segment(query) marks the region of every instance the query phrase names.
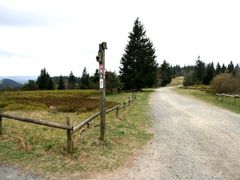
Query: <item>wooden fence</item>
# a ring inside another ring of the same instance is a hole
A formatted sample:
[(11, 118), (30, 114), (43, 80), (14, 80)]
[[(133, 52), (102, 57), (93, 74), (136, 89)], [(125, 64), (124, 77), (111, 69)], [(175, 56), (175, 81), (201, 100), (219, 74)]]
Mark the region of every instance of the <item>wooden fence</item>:
[[(54, 122), (52, 122), (45, 120), (34, 119), (19, 117), (2, 113), (0, 111), (0, 135), (4, 134), (3, 133), (3, 123), (2, 125), (3, 118), (5, 118), (19, 121), (41, 125), (50, 127), (55, 128), (66, 130), (67, 140), (67, 151), (70, 153), (74, 152), (73, 151), (73, 140), (72, 135), (79, 130), (85, 126), (89, 126), (92, 121), (97, 118), (100, 114), (100, 112), (97, 112), (79, 123), (77, 125), (73, 126), (69, 117), (66, 117), (66, 124), (61, 124)], [(123, 108), (125, 109), (126, 106), (130, 106), (131, 102), (132, 104), (135, 98), (136, 100), (136, 95), (134, 94), (130, 97), (128, 97), (128, 100), (123, 102), (124, 103), (115, 106), (111, 108), (106, 110), (106, 114), (116, 110), (116, 116), (118, 119), (119, 110)]]
[(220, 97), (220, 101), (223, 101), (224, 99), (224, 97), (228, 97), (233, 98), (233, 103), (235, 104), (236, 103), (236, 99), (239, 98), (240, 98), (240, 95), (235, 95), (223, 94), (225, 93), (219, 94), (217, 92), (216, 97), (216, 98), (218, 101)]

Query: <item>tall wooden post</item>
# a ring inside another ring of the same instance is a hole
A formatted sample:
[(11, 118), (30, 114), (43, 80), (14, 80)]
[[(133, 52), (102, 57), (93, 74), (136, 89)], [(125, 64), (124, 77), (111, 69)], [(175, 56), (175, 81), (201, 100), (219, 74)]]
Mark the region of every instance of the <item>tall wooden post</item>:
[(119, 107), (117, 107), (116, 112), (116, 118), (119, 118)]
[[(2, 118), (2, 116), (0, 114), (0, 135), (4, 134), (3, 133)], [(0, 112), (1, 113), (1, 110)]]
[[(67, 130), (67, 151), (68, 153), (72, 153), (73, 151), (73, 146), (72, 135), (71, 130)], [(68, 116), (66, 119), (66, 124), (69, 126), (71, 126), (70, 118)]]
[(0, 135), (4, 134), (3, 133), (2, 119), (1, 112), (2, 112), (0, 107)]
[(233, 103), (236, 104), (236, 96), (234, 95), (233, 99)]
[(105, 112), (105, 77), (105, 49), (107, 49), (107, 43), (105, 42), (101, 42), (103, 43), (99, 44), (99, 49), (98, 53), (97, 60), (99, 63), (99, 80), (100, 98), (100, 140), (102, 141), (104, 140), (106, 127), (105, 122), (106, 117)]

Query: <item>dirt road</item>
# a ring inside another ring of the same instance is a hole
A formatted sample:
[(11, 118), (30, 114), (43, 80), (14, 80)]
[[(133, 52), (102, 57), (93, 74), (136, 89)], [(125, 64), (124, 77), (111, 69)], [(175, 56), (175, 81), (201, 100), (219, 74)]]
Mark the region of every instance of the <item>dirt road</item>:
[(105, 175), (94, 177), (100, 179), (240, 179), (240, 115), (219, 108), (205, 103), (187, 96), (182, 96), (176, 93), (169, 88), (161, 88), (151, 95), (150, 104), (152, 108), (154, 139), (142, 151), (135, 159), (131, 165), (113, 172), (104, 174)]

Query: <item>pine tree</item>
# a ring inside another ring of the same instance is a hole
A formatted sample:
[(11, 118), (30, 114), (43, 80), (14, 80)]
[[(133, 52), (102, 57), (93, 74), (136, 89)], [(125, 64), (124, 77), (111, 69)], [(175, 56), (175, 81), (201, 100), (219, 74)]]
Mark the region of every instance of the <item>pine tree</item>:
[(65, 87), (62, 75), (60, 75), (58, 85), (58, 90), (64, 90), (65, 88)]
[(54, 86), (51, 78), (47, 72), (45, 68), (43, 70), (42, 68), (40, 75), (37, 79), (37, 82), (36, 82), (38, 86), (38, 89), (41, 90), (53, 90), (54, 88)]
[(50, 76), (49, 76), (47, 84), (47, 89), (50, 90), (54, 90), (54, 85), (52, 80)]
[(76, 78), (71, 70), (68, 80), (68, 89), (75, 89), (76, 87)]
[(165, 62), (167, 61), (165, 59), (161, 66), (159, 70), (160, 85), (163, 86), (165, 86), (171, 82), (172, 78), (171, 68), (169, 63)]
[(182, 75), (181, 69), (180, 65), (176, 65), (172, 67), (171, 66), (171, 71), (172, 77), (177, 77)]
[(221, 67), (218, 61), (216, 68), (216, 75), (220, 74), (221, 72)]
[(229, 65), (228, 63), (227, 71), (228, 73), (232, 73), (234, 70), (234, 66), (232, 61), (230, 61)]
[(213, 62), (211, 63), (209, 63), (206, 68), (206, 72), (203, 83), (207, 85), (209, 85), (211, 81), (215, 75), (215, 71)]
[(91, 80), (95, 83), (98, 83), (99, 81), (99, 70), (97, 68), (94, 74), (91, 79), (93, 79)]
[(84, 67), (81, 78), (80, 83), (79, 87), (80, 85), (80, 89), (88, 89), (89, 87), (90, 77), (88, 73), (87, 72), (86, 67)]
[(121, 60), (120, 75), (121, 82), (123, 83), (124, 89), (129, 90), (139, 90), (145, 87), (152, 87), (156, 81), (157, 75), (157, 65), (156, 60), (155, 50), (152, 43), (148, 37), (146, 37), (146, 32), (142, 23), (137, 18), (134, 23), (133, 31), (129, 35), (129, 41), (125, 49), (125, 52)]
[(240, 68), (238, 64), (236, 64), (235, 68), (234, 66), (234, 70), (233, 73), (235, 77), (237, 73), (238, 76), (239, 78), (239, 82), (240, 80)]
[(38, 88), (38, 87), (37, 83), (33, 80), (29, 80), (28, 82), (23, 85), (21, 89), (24, 90), (37, 90)]
[[(89, 88), (92, 89), (98, 89), (99, 85), (99, 71), (97, 68), (95, 72), (91, 77), (90, 75), (89, 82)], [(80, 83), (79, 88), (81, 84), (82, 83)]]
[(115, 72), (107, 71), (106, 74), (106, 87), (107, 91), (111, 92), (112, 94), (114, 91), (118, 91), (116, 90), (122, 88), (120, 87), (121, 85), (120, 80), (116, 73)]
[(223, 64), (221, 69), (221, 73), (225, 73), (226, 72), (226, 68), (225, 64)]
[(205, 70), (205, 64), (204, 62), (200, 60), (200, 56), (199, 56), (197, 61), (196, 62), (196, 67), (195, 65), (193, 75), (195, 80), (195, 84), (202, 84), (204, 81), (206, 71)]

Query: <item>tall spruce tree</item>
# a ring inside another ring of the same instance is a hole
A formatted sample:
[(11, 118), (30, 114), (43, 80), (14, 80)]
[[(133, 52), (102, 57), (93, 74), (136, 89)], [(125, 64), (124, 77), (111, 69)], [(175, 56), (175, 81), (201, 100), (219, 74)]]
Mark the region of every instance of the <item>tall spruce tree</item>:
[(206, 71), (203, 83), (207, 85), (209, 85), (211, 81), (215, 75), (215, 70), (213, 62), (208, 64), (207, 63), (206, 70)]
[(65, 87), (62, 75), (60, 75), (58, 85), (58, 90), (64, 90), (65, 88)]
[(146, 35), (146, 32), (142, 23), (137, 18), (134, 23), (133, 31), (129, 35), (129, 41), (125, 49), (125, 52), (121, 60), (120, 73), (120, 79), (123, 84), (123, 88), (127, 90), (139, 90), (145, 87), (151, 87), (155, 84), (157, 76), (157, 66), (156, 60), (155, 49), (153, 48), (153, 44), (150, 40)]
[(221, 67), (219, 63), (219, 61), (216, 66), (216, 75), (220, 74), (221, 72)]
[(75, 89), (76, 87), (76, 78), (71, 70), (68, 80), (68, 89)]
[(47, 72), (45, 68), (43, 70), (42, 68), (40, 75), (37, 79), (36, 83), (37, 83), (39, 91), (40, 90), (53, 90), (54, 88), (53, 82), (50, 76)]
[(204, 81), (205, 75), (206, 73), (205, 64), (204, 62), (200, 60), (200, 56), (199, 56), (197, 61), (196, 62), (196, 66), (195, 64), (193, 75), (195, 80), (195, 84), (202, 84)]
[(88, 89), (89, 87), (90, 77), (88, 73), (87, 72), (86, 67), (84, 67), (80, 81), (79, 87), (81, 88), (79, 89)]
[(227, 69), (224, 63), (223, 64), (221, 69), (221, 73), (225, 73)]
[(160, 68), (159, 69), (159, 81), (161, 82), (159, 82), (161, 86), (165, 86), (171, 82), (172, 78), (171, 67), (169, 63), (168, 63), (165, 59), (163, 63), (162, 63)]
[(227, 71), (228, 73), (232, 73), (234, 70), (234, 65), (232, 61), (230, 61), (229, 65), (228, 63)]

